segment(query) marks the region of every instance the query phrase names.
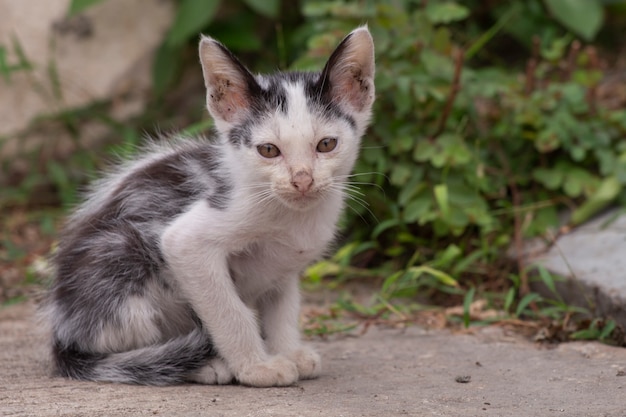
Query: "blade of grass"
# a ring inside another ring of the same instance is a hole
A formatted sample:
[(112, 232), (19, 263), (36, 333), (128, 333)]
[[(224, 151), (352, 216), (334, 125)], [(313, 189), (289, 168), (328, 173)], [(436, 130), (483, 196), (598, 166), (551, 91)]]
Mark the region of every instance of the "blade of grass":
[(540, 299), (541, 297), (539, 294), (535, 293), (528, 293), (521, 299), (517, 307), (515, 314), (516, 317), (519, 317), (524, 311), (527, 308), (529, 304)]
[(465, 53), (466, 60), (469, 60), (485, 46), (490, 40), (494, 38), (497, 34), (511, 19), (517, 15), (520, 9), (520, 5), (516, 3), (511, 7), (499, 18), (497, 22), (482, 35), (469, 47)]
[(473, 301), (475, 293), (475, 287), (473, 287), (469, 289), (464, 298), (463, 307), (463, 318), (464, 328), (468, 328), (470, 324), (470, 318), (471, 320), (470, 311), (471, 305)]

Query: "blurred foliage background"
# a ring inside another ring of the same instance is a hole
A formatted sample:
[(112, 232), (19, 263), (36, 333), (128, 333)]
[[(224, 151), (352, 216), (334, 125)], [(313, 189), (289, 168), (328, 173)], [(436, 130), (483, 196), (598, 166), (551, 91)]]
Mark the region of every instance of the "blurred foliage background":
[[(566, 227), (578, 225), (610, 205), (623, 206), (626, 201), (626, 42), (626, 2), (615, 0), (394, 0), (386, 1), (178, 0), (175, 19), (153, 61), (153, 90), (149, 108), (140, 116), (125, 123), (112, 122), (106, 146), (77, 153), (65, 161), (47, 160), (28, 176), (5, 186), (0, 202), (3, 213), (22, 208), (49, 213), (37, 219), (51, 236), (68, 206), (76, 202), (77, 191), (112, 155), (132, 153), (146, 132), (182, 130), (190, 134), (204, 133), (212, 126), (204, 109), (204, 93), (196, 56), (198, 33), (203, 32), (221, 40), (254, 71), (262, 72), (293, 69), (319, 69), (340, 39), (355, 27), (367, 22), (375, 40), (377, 51), (377, 98), (372, 126), (366, 136), (354, 178), (361, 192), (352, 196), (342, 227), (343, 236), (335, 256), (306, 270), (308, 286), (366, 281), (377, 289), (376, 304), (367, 308), (351, 300), (341, 300), (342, 309), (372, 315), (405, 312), (430, 306), (464, 306), (459, 319), (468, 324), (473, 303), (480, 298), (501, 317), (546, 317), (553, 320), (584, 310), (531, 292), (529, 280), (540, 279), (551, 289), (557, 279), (545, 271), (531, 275), (520, 257), (525, 239), (537, 237), (549, 243)], [(68, 129), (90, 118), (107, 119), (106, 102), (63, 115)], [(607, 338), (615, 328), (614, 322), (595, 320), (576, 330), (579, 337)], [(101, 0), (73, 0), (68, 14), (78, 14)], [(6, 235), (2, 256), (8, 259), (20, 252)], [(51, 190), (44, 202), (32, 197), (43, 189)]]

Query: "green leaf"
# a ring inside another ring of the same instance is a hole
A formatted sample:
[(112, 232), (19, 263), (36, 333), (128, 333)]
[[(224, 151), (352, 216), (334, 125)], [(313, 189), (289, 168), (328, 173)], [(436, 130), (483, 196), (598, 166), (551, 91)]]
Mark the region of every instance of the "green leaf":
[(575, 340), (593, 340), (598, 339), (599, 333), (598, 329), (594, 328), (589, 328), (591, 329), (586, 329), (578, 331), (575, 332), (570, 335), (569, 338)]
[(563, 171), (558, 169), (550, 168), (536, 168), (533, 172), (534, 179), (543, 184), (547, 188), (551, 190), (555, 190), (559, 188), (563, 181)]
[(541, 130), (538, 134), (535, 141), (535, 146), (538, 151), (542, 153), (547, 153), (555, 150), (560, 147), (561, 141), (560, 132), (555, 126), (551, 126)]
[(613, 320), (608, 320), (607, 322), (600, 333), (598, 339), (601, 340), (608, 338), (616, 327), (616, 322)]
[(354, 252), (355, 248), (359, 245), (359, 241), (355, 241), (346, 244), (337, 250), (332, 259), (341, 264), (343, 260), (348, 259), (348, 261)]
[(608, 177), (603, 180), (595, 193), (573, 212), (571, 220), (574, 225), (577, 225), (585, 221), (612, 202), (619, 194), (622, 189), (621, 185), (617, 178), (612, 176), (613, 177)]
[(68, 12), (70, 16), (73, 15), (77, 14), (85, 10), (91, 6), (95, 4), (99, 3), (103, 0), (72, 0), (69, 7), (69, 11)]
[(198, 36), (198, 34), (205, 26), (209, 24), (215, 15), (221, 0), (182, 0), (178, 7), (176, 16), (173, 24), (167, 36), (166, 42), (168, 46), (173, 47), (180, 46), (192, 37)]
[(244, 0), (244, 3), (256, 12), (267, 17), (272, 18), (277, 18), (279, 14), (280, 8), (280, 0)]
[(469, 14), (469, 9), (455, 2), (450, 1), (446, 2), (431, 2), (428, 2), (425, 12), (428, 19), (435, 24), (443, 23), (444, 24), (465, 19)]
[(472, 159), (472, 154), (464, 140), (460, 135), (449, 133), (445, 133), (438, 137), (436, 143), (421, 142), (415, 147), (413, 158), (419, 161), (425, 158), (429, 159), (431, 163), (434, 167), (439, 168), (446, 166), (459, 166), (468, 164)]
[(407, 269), (407, 273), (411, 275), (415, 279), (425, 273), (429, 274), (439, 281), (441, 283), (447, 286), (454, 287), (458, 287), (458, 283), (453, 277), (448, 274), (444, 272), (428, 266), (422, 265), (423, 266), (412, 267)]
[(542, 281), (551, 292), (554, 295), (560, 298), (560, 297), (556, 290), (556, 286), (554, 278), (550, 272), (542, 265), (538, 265), (537, 268), (540, 277)]
[(376, 247), (376, 243), (371, 241), (362, 242), (358, 241), (353, 241), (342, 246), (335, 254), (332, 258), (339, 266), (346, 267), (350, 264), (352, 257), (362, 252), (372, 248)]
[(508, 312), (509, 312), (516, 295), (516, 289), (514, 288), (510, 288), (506, 295), (504, 303), (504, 310)]
[(338, 275), (341, 271), (341, 267), (337, 264), (333, 262), (327, 261), (320, 261), (307, 268), (304, 273), (305, 277), (315, 282), (320, 282), (324, 277)]
[(390, 218), (392, 219), (388, 219), (381, 222), (376, 226), (372, 232), (371, 237), (372, 239), (376, 239), (385, 231), (398, 225), (402, 223), (399, 219), (395, 218)]
[(439, 184), (434, 187), (434, 195), (443, 217), (446, 218), (449, 216), (450, 209), (449, 205), (448, 192), (448, 188), (446, 184)]
[(449, 267), (453, 261), (460, 257), (463, 253), (461, 249), (455, 244), (450, 244), (444, 251), (438, 254), (436, 261), (436, 265), (440, 265), (442, 267)]
[(547, 229), (559, 227), (559, 219), (557, 207), (553, 205), (537, 209), (532, 215), (531, 222), (524, 231), (525, 236), (532, 237), (544, 234)]
[(381, 288), (381, 292), (384, 294), (389, 294), (390, 290), (394, 285), (405, 273), (405, 271), (398, 271), (396, 272), (385, 279)]
[(395, 165), (392, 169), (390, 180), (391, 184), (398, 186), (400, 186), (407, 183), (411, 176), (415, 167), (414, 165), (410, 165), (401, 163)]
[(547, 7), (556, 20), (568, 29), (587, 41), (591, 41), (595, 36), (601, 27), (604, 19), (602, 2), (599, 0), (544, 0)]
[(528, 305), (534, 301), (541, 299), (540, 295), (536, 293), (529, 293), (524, 296), (520, 301), (516, 309), (515, 316), (519, 317), (524, 311), (528, 306)]
[(431, 197), (428, 193), (424, 193), (412, 200), (407, 204), (404, 210), (404, 220), (408, 223), (412, 223), (418, 221), (421, 223), (422, 218), (429, 212), (432, 210), (433, 201)]
[(449, 53), (452, 48), (451, 35), (450, 30), (445, 27), (439, 27), (435, 32), (433, 40), (433, 45), (434, 49), (441, 53)]
[[(424, 49), (420, 55), (420, 59), (424, 66), (424, 67), (428, 74), (435, 78), (443, 79), (447, 81), (451, 80), (454, 72), (454, 64), (451, 58), (448, 56), (443, 55), (431, 49)], [(441, 102), (447, 99), (447, 94), (439, 96)], [(436, 90), (431, 89), (430, 91), (433, 96), (435, 96)], [(410, 80), (411, 84), (415, 82), (414, 80)]]
[(573, 168), (566, 174), (566, 179), (563, 184), (563, 188), (566, 194), (570, 197), (577, 197), (581, 195), (588, 184), (593, 181), (593, 177), (586, 171), (582, 169), (578, 168)]
[(413, 110), (413, 104), (410, 92), (411, 92), (410, 86), (414, 81), (410, 77), (404, 76), (399, 76), (396, 80), (396, 88), (394, 96), (395, 110), (398, 117), (404, 116), (412, 110)]
[(437, 149), (435, 144), (427, 140), (423, 140), (418, 142), (414, 150), (413, 155), (413, 159), (417, 162), (424, 162), (429, 160), (435, 156), (437, 152)]
[(415, 196), (424, 191), (428, 184), (422, 180), (424, 173), (424, 169), (421, 167), (416, 167), (413, 171), (412, 177), (407, 183), (403, 185), (398, 196), (397, 201), (400, 206), (404, 206)]

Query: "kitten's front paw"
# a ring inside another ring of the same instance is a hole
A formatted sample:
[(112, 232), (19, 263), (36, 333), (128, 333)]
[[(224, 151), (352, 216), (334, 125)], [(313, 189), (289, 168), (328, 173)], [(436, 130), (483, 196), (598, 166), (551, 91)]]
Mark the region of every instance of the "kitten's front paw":
[(194, 372), (188, 379), (193, 382), (210, 385), (223, 385), (231, 383), (234, 379), (234, 375), (223, 360), (219, 358), (214, 358), (206, 365)]
[(244, 369), (237, 377), (238, 381), (242, 384), (257, 387), (286, 386), (294, 384), (298, 379), (298, 369), (294, 363), (288, 359), (282, 356), (275, 356), (267, 361), (254, 364)]
[(300, 379), (310, 379), (315, 378), (321, 373), (321, 359), (318, 353), (309, 347), (303, 346), (289, 353), (287, 357), (295, 363), (297, 367)]

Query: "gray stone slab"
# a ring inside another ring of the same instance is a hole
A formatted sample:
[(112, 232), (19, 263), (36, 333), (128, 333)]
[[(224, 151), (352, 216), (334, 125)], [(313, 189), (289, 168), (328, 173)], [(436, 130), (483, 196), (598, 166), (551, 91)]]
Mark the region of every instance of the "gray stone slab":
[(613, 318), (626, 329), (626, 215), (621, 211), (613, 210), (575, 229), (569, 233), (559, 237), (546, 253), (530, 259), (530, 263), (543, 265), (548, 271), (566, 279), (556, 287), (565, 301), (590, 309), (592, 313)]

